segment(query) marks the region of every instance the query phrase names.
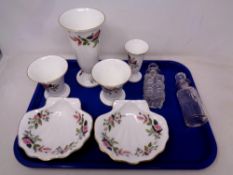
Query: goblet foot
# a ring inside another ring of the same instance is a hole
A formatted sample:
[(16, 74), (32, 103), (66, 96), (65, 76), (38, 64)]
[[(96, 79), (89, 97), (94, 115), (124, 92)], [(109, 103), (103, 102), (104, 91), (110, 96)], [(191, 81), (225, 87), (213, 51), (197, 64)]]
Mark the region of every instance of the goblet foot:
[(96, 87), (98, 85), (94, 79), (93, 79), (91, 74), (86, 73), (81, 70), (80, 70), (77, 75), (76, 78), (77, 81), (81, 86), (89, 88), (94, 87)]
[(64, 98), (69, 96), (70, 92), (70, 88), (68, 84), (65, 83), (64, 86), (64, 90), (61, 92), (54, 94), (52, 94), (46, 91), (44, 92), (44, 96), (46, 99), (50, 97), (64, 97)]
[(125, 92), (123, 89), (121, 95), (118, 97), (113, 99), (109, 98), (106, 98), (107, 94), (106, 96), (105, 93), (104, 94), (103, 89), (100, 93), (100, 99), (102, 103), (108, 106), (112, 106), (114, 101), (117, 100), (124, 100), (126, 96)]
[(137, 73), (132, 74), (129, 80), (129, 81), (134, 83), (138, 82), (142, 79), (142, 75), (141, 72), (137, 72)]

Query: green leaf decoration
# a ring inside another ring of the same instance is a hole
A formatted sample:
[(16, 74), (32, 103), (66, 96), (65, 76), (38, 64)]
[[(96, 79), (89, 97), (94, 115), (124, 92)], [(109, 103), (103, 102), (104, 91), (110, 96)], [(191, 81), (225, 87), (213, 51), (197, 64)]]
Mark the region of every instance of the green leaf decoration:
[(40, 118), (38, 121), (39, 126), (40, 125), (42, 125), (42, 122)]
[(111, 142), (113, 143), (111, 144), (118, 144), (118, 142), (114, 139), (112, 138)]
[(113, 151), (116, 152), (120, 149), (116, 147), (113, 147)]
[(157, 120), (154, 119), (153, 121), (154, 125), (157, 125), (158, 124)]
[(93, 46), (94, 49), (99, 42), (99, 39), (97, 39), (93, 41), (94, 45)]
[(40, 146), (39, 144), (34, 144), (33, 147), (34, 152), (38, 152), (37, 151)]
[(42, 141), (41, 140), (38, 135), (36, 135), (33, 140), (34, 140), (34, 142), (38, 141)]
[(148, 136), (151, 136), (153, 134), (153, 130), (151, 129), (146, 129), (147, 133), (148, 131)]
[(88, 43), (89, 43), (87, 39), (83, 38), (82, 37), (83, 45), (88, 45)]
[(81, 119), (79, 124), (82, 125), (84, 120), (83, 116), (81, 116)]
[(38, 128), (38, 124), (36, 122), (34, 126), (35, 126), (35, 130), (36, 129)]
[(150, 118), (149, 117), (148, 125), (151, 125), (152, 123), (152, 119)]

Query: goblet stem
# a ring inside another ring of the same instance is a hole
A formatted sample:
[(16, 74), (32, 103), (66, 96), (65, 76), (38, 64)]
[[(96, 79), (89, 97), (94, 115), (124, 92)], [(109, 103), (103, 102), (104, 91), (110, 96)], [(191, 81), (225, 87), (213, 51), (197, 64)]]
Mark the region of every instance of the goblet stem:
[(101, 92), (100, 94), (100, 98), (103, 103), (108, 106), (112, 106), (115, 100), (124, 100), (126, 96), (126, 95), (123, 89), (122, 88), (122, 87), (112, 89), (108, 89), (103, 87)]

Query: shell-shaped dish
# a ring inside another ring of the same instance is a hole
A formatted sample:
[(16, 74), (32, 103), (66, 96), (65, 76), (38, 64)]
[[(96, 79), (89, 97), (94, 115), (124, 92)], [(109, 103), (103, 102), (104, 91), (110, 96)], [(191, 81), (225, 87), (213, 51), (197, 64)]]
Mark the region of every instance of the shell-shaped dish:
[(101, 150), (109, 155), (113, 160), (126, 162), (132, 164), (138, 164), (139, 162), (148, 161), (153, 159), (160, 153), (165, 149), (166, 143), (169, 137), (168, 130), (168, 126), (166, 121), (161, 115), (151, 112), (146, 101), (142, 100), (119, 100), (114, 103), (112, 111), (109, 112), (100, 116), (96, 120), (94, 129), (95, 131), (95, 138), (97, 141)]
[(82, 147), (84, 143), (89, 137), (92, 129), (93, 123), (92, 117), (81, 109), (81, 105), (79, 99), (75, 98), (48, 98), (45, 106), (41, 108), (28, 112), (24, 115), (21, 121), (19, 126), (18, 137), (19, 145), (26, 153), (30, 157), (36, 158), (40, 159), (44, 161), (48, 161), (52, 159), (61, 158), (65, 158), (73, 152), (78, 150)]

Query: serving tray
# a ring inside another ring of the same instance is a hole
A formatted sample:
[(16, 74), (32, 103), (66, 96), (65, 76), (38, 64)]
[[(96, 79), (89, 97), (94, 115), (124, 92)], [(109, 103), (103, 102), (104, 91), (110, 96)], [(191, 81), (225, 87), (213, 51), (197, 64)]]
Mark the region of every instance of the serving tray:
[[(209, 123), (197, 128), (190, 128), (186, 127), (176, 96), (176, 91), (175, 74), (181, 71), (185, 73), (190, 81), (192, 86), (196, 87), (191, 74), (185, 66), (177, 62), (171, 61), (144, 61), (141, 71), (143, 75), (144, 75), (147, 68), (150, 63), (154, 62), (158, 64), (162, 73), (165, 77), (165, 86), (166, 98), (164, 103), (162, 109), (151, 110), (165, 117), (167, 121), (169, 129), (169, 139), (166, 147), (163, 153), (150, 162), (144, 162), (137, 165), (132, 165), (121, 162), (115, 162), (104, 153), (100, 151), (97, 143), (94, 138), (94, 134), (92, 132), (90, 139), (85, 144), (83, 148), (64, 159), (56, 159), (48, 162), (44, 162), (38, 159), (28, 157), (18, 144), (18, 138), (16, 137), (14, 144), (14, 153), (17, 160), (25, 166), (35, 168), (79, 168), (83, 169), (87, 168), (100, 169), (201, 169), (210, 165), (214, 161), (217, 154), (217, 146)], [(100, 86), (93, 88), (85, 88), (79, 85), (76, 81), (76, 75), (80, 68), (78, 66), (76, 60), (69, 60), (68, 62), (69, 68), (65, 78), (66, 83), (70, 85), (71, 89), (70, 97), (76, 97), (80, 99), (83, 110), (88, 112), (94, 119), (98, 116), (111, 110), (111, 108), (102, 104), (99, 98), (99, 95), (101, 88)], [(126, 92), (126, 99), (143, 99), (143, 95), (142, 91), (143, 85), (143, 79), (139, 83), (131, 83), (129, 82), (124, 85), (124, 89)], [(43, 96), (44, 90), (41, 85), (37, 85), (33, 96), (27, 111), (29, 111), (44, 106), (45, 102), (44, 95)]]

